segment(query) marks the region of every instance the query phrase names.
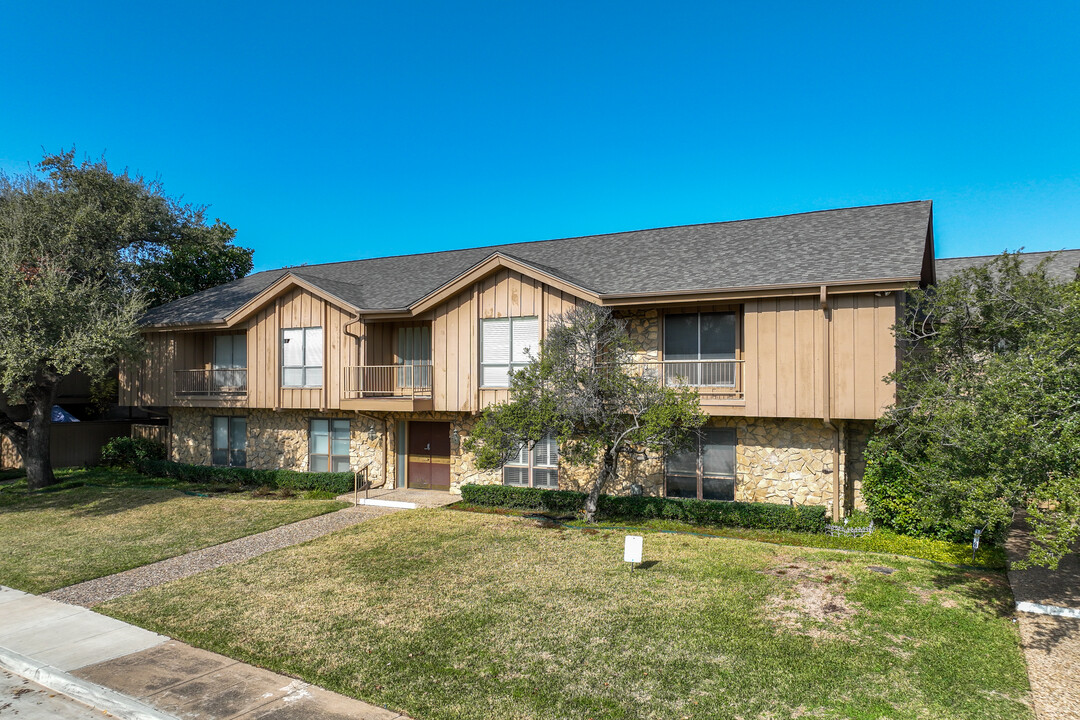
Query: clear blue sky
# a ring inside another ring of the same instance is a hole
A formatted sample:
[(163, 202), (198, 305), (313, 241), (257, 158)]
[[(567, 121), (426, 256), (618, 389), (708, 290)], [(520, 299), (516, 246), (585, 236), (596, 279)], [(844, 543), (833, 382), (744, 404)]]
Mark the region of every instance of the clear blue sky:
[(1, 16), (0, 167), (18, 171), (47, 151), (69, 146), (162, 179), (168, 192), (201, 204), (239, 230), (238, 242), (255, 248), (256, 268), (762, 216), (854, 205), (933, 199), (939, 257), (1080, 246), (1080, 2), (854, 2), (850, 3), (604, 2), (312, 2), (9, 3)]

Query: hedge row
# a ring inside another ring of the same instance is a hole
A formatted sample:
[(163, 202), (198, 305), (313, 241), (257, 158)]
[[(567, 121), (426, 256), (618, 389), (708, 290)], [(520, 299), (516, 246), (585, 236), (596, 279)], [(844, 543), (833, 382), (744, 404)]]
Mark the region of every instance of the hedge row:
[(255, 487), (288, 488), (299, 491), (320, 490), (338, 494), (352, 491), (354, 482), (353, 473), (303, 472), (288, 470), (260, 470), (244, 468), (192, 465), (160, 460), (145, 459), (138, 462), (135, 469), (143, 475), (175, 479), (183, 482), (237, 484)]
[[(827, 520), (827, 509), (823, 506), (793, 506), (769, 503), (724, 502), (658, 497), (601, 495), (598, 502), (597, 519), (635, 520), (656, 518), (681, 521), (689, 524), (819, 533), (824, 531)], [(478, 485), (468, 484), (461, 487), (463, 501), (475, 505), (563, 513), (575, 513), (583, 507), (586, 495), (580, 492), (543, 490), (534, 488), (522, 488), (499, 485)]]

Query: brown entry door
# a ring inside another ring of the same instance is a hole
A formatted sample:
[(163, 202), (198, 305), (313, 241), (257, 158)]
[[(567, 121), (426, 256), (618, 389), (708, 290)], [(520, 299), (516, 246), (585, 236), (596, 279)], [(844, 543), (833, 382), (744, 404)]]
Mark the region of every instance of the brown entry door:
[(442, 422), (410, 422), (408, 430), (408, 487), (420, 489), (450, 490), (450, 423)]

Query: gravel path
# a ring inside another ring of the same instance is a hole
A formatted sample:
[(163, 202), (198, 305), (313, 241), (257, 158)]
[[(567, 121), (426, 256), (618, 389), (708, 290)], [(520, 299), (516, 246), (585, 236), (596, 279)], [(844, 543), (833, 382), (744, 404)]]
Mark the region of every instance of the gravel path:
[[(1018, 612), (1017, 617), (1026, 658), (1036, 716), (1040, 720), (1080, 720), (1080, 637), (1080, 619)], [(1062, 560), (1057, 571), (1050, 571), (1039, 568), (1021, 571), (1010, 571), (1008, 575), (1016, 602), (1030, 602), (1061, 607), (1080, 608), (1080, 544)], [(1026, 520), (1019, 514), (1011, 529), (1006, 548), (1011, 562), (1023, 556), (1031, 542)]]
[(241, 562), (274, 550), (305, 542), (363, 521), (397, 511), (393, 509), (366, 506), (359, 508), (349, 508), (318, 516), (123, 572), (91, 580), (49, 592), (45, 596), (58, 601), (89, 607), (148, 588), (221, 566)]

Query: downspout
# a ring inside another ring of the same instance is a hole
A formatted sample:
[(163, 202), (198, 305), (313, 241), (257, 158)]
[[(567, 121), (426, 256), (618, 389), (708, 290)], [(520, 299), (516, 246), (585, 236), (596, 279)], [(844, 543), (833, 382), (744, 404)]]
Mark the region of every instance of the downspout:
[[(365, 417), (373, 421), (379, 421), (382, 425), (383, 430), (382, 439), (382, 469), (384, 484), (388, 476), (388, 441), (389, 439), (388, 428), (389, 419), (385, 418), (379, 418), (356, 411), (354, 411), (358, 417)], [(354, 324), (363, 322), (363, 317), (361, 313), (358, 313), (356, 318), (344, 324), (342, 329), (345, 334), (356, 339), (356, 354), (358, 365), (363, 367), (365, 359), (362, 354), (363, 346), (363, 338), (349, 330), (349, 327)]]
[(823, 403), (822, 418), (824, 425), (832, 430), (834, 434), (832, 454), (832, 522), (838, 522), (840, 518), (840, 470), (839, 466), (840, 456), (841, 429), (832, 422), (831, 413), (831, 331), (831, 314), (828, 301), (827, 286), (823, 284), (820, 288), (819, 302), (822, 313), (823, 338), (822, 345)]

